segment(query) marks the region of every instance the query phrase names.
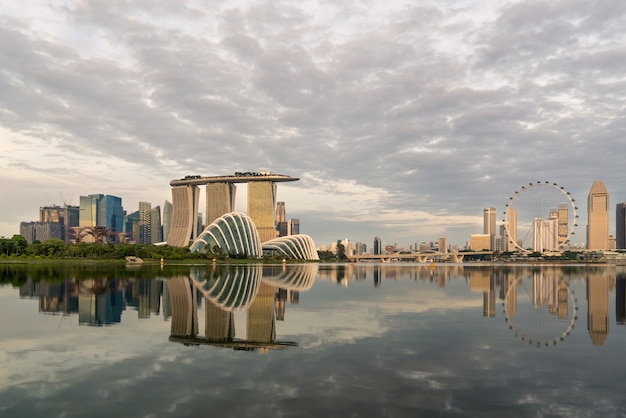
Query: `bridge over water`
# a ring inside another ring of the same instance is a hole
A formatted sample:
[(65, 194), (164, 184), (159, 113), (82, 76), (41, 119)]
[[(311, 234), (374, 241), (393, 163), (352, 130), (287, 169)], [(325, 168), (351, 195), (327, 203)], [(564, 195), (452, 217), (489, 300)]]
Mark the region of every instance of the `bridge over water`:
[(369, 254), (348, 256), (348, 260), (351, 262), (367, 262), (378, 261), (382, 262), (401, 261), (405, 261), (423, 263), (427, 263), (437, 261), (446, 261), (456, 263), (462, 263), (465, 256), (484, 255), (489, 255), (493, 254), (493, 251), (479, 251), (457, 252), (434, 252), (405, 252), (389, 254), (373, 255)]

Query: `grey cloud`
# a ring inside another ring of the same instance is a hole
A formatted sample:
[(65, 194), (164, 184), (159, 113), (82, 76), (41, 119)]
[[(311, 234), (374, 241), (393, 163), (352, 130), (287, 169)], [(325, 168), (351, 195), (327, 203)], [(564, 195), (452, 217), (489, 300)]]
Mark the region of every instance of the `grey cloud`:
[(387, 190), (395, 198), (376, 210), (409, 209), (480, 216), (482, 207), (504, 205), (509, 194), (525, 182), (546, 179), (566, 184), (583, 201), (594, 178), (603, 178), (619, 200), (626, 192), (615, 173), (622, 160), (614, 150), (622, 144), (625, 130), (622, 97), (626, 94), (624, 34), (626, 7), (622, 2), (514, 2), (492, 8), (493, 17), (472, 15), (472, 8), (445, 1), (431, 7), (393, 4), (378, 17), (371, 14), (376, 3), (349, 4), (328, 1), (317, 4), (270, 3), (201, 5), (118, 1), (110, 3), (79, 2), (50, 10), (72, 35), (37, 30), (37, 25), (8, 16), (0, 22), (0, 50), (5, 57), (0, 74), (0, 122), (5, 129), (49, 141), (52, 136), (61, 152), (76, 150), (101, 157), (113, 156), (162, 181), (166, 193), (168, 180), (190, 173), (213, 174), (264, 167), (287, 174), (317, 173), (318, 179), (301, 179), (300, 187), (320, 187), (334, 179), (356, 180), (360, 185)]

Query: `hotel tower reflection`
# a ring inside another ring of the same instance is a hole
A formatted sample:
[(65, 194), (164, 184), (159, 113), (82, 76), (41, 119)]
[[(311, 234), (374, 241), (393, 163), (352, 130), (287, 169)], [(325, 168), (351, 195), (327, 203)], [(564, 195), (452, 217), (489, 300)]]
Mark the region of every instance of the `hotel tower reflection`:
[[(57, 326), (67, 317), (74, 316), (80, 326), (102, 327), (122, 323), (132, 310), (140, 320), (162, 315), (164, 321), (170, 321), (170, 340), (188, 344), (207, 344), (245, 350), (264, 350), (282, 348), (296, 343), (276, 341), (276, 321), (285, 321), (289, 304), (298, 305), (300, 293), (311, 289), (316, 280), (333, 282), (346, 288), (355, 282), (371, 282), (374, 292), (393, 287), (393, 282), (409, 280), (419, 286), (435, 286), (445, 295), (451, 282), (464, 283), (469, 289), (470, 307), (478, 303), (481, 309), (471, 308), (513, 337), (533, 346), (551, 346), (559, 344), (569, 336), (578, 321), (579, 332), (586, 329), (591, 344), (598, 347), (604, 346), (610, 338), (611, 308), (615, 312), (614, 326), (626, 325), (626, 266), (438, 266), (434, 267), (403, 264), (364, 264), (311, 265), (258, 265), (187, 267), (172, 271), (142, 269), (109, 273), (70, 270), (52, 274), (49, 279), (33, 266), (10, 266), (0, 272), (0, 278), (6, 282), (15, 277), (24, 277), (19, 286), (19, 298), (24, 299), (37, 299), (40, 314), (62, 316)], [(236, 338), (236, 321), (239, 328), (244, 323), (245, 338)], [(445, 313), (445, 299), (438, 299), (438, 306)], [(482, 293), (482, 297), (474, 298), (471, 293)], [(504, 321), (490, 321), (495, 317)]]
[[(274, 349), (280, 349), (298, 344), (288, 341), (277, 341), (275, 321), (284, 319), (286, 299), (291, 303), (297, 303), (300, 291), (306, 291), (312, 287), (317, 273), (317, 265), (306, 265), (292, 266), (288, 269), (282, 266), (258, 266), (249, 266), (192, 268), (189, 275), (170, 278), (167, 283), (169, 291), (172, 315), (170, 341), (193, 345), (207, 345), (244, 350), (265, 352)], [(238, 311), (245, 311), (246, 319), (246, 339), (236, 339), (234, 313)], [(205, 299), (204, 337), (199, 337), (199, 329), (197, 316), (199, 296)]]

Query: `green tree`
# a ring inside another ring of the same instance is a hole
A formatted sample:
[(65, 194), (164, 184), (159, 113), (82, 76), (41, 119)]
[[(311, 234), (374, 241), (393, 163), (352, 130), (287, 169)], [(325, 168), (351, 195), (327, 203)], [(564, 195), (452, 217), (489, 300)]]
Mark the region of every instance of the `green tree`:
[(17, 255), (25, 254), (28, 246), (29, 245), (24, 237), (20, 235), (12, 235), (14, 236), (10, 239), (13, 243), (14, 247), (14, 254)]
[(60, 257), (65, 256), (66, 245), (64, 241), (60, 239), (56, 238), (52, 238), (44, 241), (41, 245), (43, 255)]
[(346, 261), (347, 259), (347, 257), (345, 253), (345, 248), (343, 244), (339, 243), (337, 246), (337, 259), (340, 261)]

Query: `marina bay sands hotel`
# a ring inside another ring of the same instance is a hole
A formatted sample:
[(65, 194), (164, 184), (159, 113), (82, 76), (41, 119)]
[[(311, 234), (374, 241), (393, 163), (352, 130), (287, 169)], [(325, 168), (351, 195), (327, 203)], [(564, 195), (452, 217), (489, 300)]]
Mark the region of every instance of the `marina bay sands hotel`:
[(267, 172), (256, 173), (246, 172), (238, 172), (233, 175), (219, 176), (186, 176), (185, 178), (171, 181), (172, 191), (172, 210), (170, 228), (167, 245), (182, 247), (188, 245), (202, 232), (197, 230), (199, 206), (200, 186), (206, 186), (206, 225), (210, 225), (215, 220), (223, 215), (234, 211), (235, 203), (236, 183), (248, 183), (247, 214), (257, 227), (261, 243), (275, 238), (275, 216), (277, 183), (295, 181), (300, 179), (284, 175)]

